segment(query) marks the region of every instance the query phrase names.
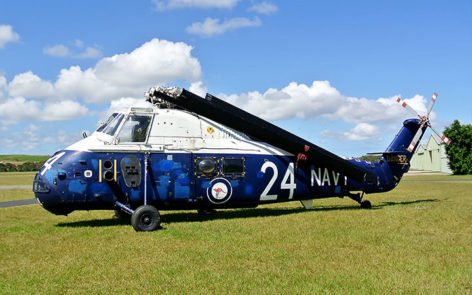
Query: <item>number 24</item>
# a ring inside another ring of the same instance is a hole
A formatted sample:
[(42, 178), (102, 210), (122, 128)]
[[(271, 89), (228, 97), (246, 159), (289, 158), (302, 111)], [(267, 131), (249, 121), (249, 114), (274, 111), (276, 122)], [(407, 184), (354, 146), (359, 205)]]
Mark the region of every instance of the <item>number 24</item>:
[[(278, 176), (278, 168), (274, 163), (270, 161), (266, 161), (262, 166), (260, 172), (265, 173), (268, 168), (273, 169), (273, 173), (272, 177), (260, 196), (260, 200), (263, 201), (277, 200), (278, 194), (268, 194), (272, 187), (276, 181)], [(294, 163), (289, 163), (287, 169), (280, 185), (280, 189), (289, 189), (289, 199), (292, 199), (296, 187), (294, 171)]]

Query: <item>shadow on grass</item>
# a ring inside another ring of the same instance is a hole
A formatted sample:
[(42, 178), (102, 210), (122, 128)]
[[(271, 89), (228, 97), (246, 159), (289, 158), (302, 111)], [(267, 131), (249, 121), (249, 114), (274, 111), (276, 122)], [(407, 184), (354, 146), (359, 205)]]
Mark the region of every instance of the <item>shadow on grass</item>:
[[(161, 215), (162, 221), (166, 223), (191, 222), (199, 222), (218, 219), (229, 219), (252, 218), (259, 217), (278, 216), (304, 213), (312, 211), (318, 211), (322, 212), (329, 211), (368, 210), (360, 208), (361, 207), (353, 202), (352, 206), (315, 207), (311, 209), (307, 210), (303, 208), (263, 208), (237, 209), (217, 211), (216, 213), (208, 215), (201, 215), (196, 212), (168, 213)], [(58, 223), (56, 226), (61, 227), (100, 227), (126, 225), (130, 225), (130, 218), (124, 218), (120, 219), (116, 218), (112, 218), (108, 219), (101, 219), (77, 221), (73, 222)], [(403, 206), (422, 203), (433, 202), (437, 202), (440, 200), (434, 199), (423, 199), (425, 200), (420, 200), (400, 202), (384, 202), (380, 204), (371, 206), (373, 207), (369, 210), (378, 210), (390, 206)]]
[[(107, 219), (102, 219), (86, 220), (71, 222), (67, 222), (59, 223), (55, 226), (62, 227), (102, 227), (113, 226), (126, 225), (130, 225), (130, 219), (128, 218), (111, 218)], [(113, 214), (111, 210), (110, 212), (112, 214)]]
[(409, 201), (401, 202), (383, 202), (382, 204), (375, 206), (373, 206), (373, 208), (376, 207), (395, 206), (401, 206), (415, 204), (420, 203), (437, 202), (440, 200), (436, 199), (426, 199), (422, 200)]

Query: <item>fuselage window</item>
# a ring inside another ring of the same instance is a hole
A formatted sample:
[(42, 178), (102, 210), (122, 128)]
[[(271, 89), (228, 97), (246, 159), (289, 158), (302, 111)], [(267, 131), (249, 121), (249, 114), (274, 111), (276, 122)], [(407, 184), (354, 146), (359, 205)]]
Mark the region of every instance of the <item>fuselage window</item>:
[(197, 174), (202, 175), (202, 174), (206, 176), (216, 175), (218, 172), (217, 167), (217, 163), (216, 159), (212, 158), (197, 158), (196, 161), (196, 170)]
[(147, 137), (148, 132), (152, 117), (152, 115), (138, 114), (130, 114), (129, 116), (123, 125), (118, 136), (118, 143), (135, 142), (145, 142)]
[(122, 120), (124, 116), (123, 114), (120, 114), (114, 118), (106, 127), (103, 132), (109, 135), (114, 135)]
[(107, 120), (98, 127), (96, 131), (98, 132), (102, 132), (105, 128), (118, 114), (119, 113), (113, 113)]
[(236, 174), (240, 175), (244, 174), (244, 158), (228, 159), (224, 158), (222, 162), (223, 174)]

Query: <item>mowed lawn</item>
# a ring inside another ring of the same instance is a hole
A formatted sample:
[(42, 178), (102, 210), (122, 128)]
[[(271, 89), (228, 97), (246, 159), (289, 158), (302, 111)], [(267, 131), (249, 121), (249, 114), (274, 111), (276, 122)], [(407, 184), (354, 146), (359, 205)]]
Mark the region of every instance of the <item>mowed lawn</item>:
[[(374, 207), (370, 210), (363, 210), (351, 199), (316, 200), (314, 209), (306, 210), (297, 202), (261, 206), (255, 209), (223, 210), (211, 216), (199, 216), (193, 211), (178, 212), (162, 211), (163, 229), (155, 232), (136, 233), (126, 220), (112, 219), (112, 211), (75, 212), (66, 217), (52, 215), (37, 205), (0, 209), (0, 293), (93, 294), (281, 294), (369, 294), (373, 293), (390, 294), (470, 294), (472, 290), (472, 181), (459, 181), (471, 177), (441, 176), (433, 178), (455, 180), (450, 182), (404, 181), (393, 192), (368, 196)], [(406, 176), (405, 180), (428, 179), (427, 175), (419, 178)]]
[(0, 172), (0, 202), (18, 200), (26, 199), (30, 199), (35, 197), (32, 191), (32, 185), (34, 177), (37, 172)]

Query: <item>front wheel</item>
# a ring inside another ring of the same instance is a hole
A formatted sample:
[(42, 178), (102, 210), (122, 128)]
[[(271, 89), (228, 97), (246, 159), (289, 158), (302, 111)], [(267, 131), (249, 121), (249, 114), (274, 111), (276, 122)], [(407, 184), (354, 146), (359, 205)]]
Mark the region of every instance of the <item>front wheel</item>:
[(153, 231), (159, 228), (160, 224), (160, 215), (158, 211), (155, 207), (148, 205), (144, 205), (137, 208), (134, 212), (131, 217), (131, 223), (133, 227), (136, 231)]

